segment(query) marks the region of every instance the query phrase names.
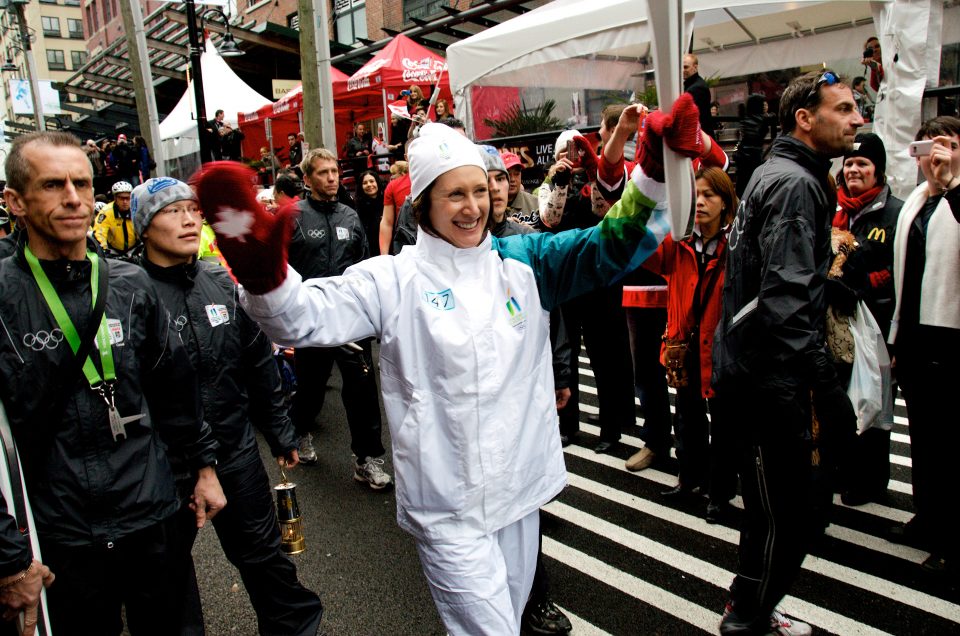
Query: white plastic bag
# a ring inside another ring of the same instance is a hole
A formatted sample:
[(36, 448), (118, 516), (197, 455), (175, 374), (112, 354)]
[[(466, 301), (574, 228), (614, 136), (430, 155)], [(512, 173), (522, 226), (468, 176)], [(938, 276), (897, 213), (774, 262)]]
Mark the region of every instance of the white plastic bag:
[(847, 393), (857, 415), (859, 434), (871, 427), (890, 430), (893, 424), (893, 404), (894, 400), (889, 356), (879, 326), (864, 302), (860, 300), (855, 316), (849, 320), (855, 345), (853, 368)]

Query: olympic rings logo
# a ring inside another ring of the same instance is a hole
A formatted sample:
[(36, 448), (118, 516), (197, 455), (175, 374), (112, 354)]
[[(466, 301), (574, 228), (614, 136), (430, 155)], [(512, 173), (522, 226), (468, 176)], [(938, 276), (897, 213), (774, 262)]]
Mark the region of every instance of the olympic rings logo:
[(188, 321), (187, 316), (181, 315), (176, 318), (174, 322), (177, 332), (180, 332), (184, 328)]
[(307, 231), (307, 235), (311, 238), (318, 239), (324, 238), (325, 234), (325, 230), (319, 229), (311, 229)]
[(28, 333), (23, 336), (23, 344), (33, 350), (38, 352), (46, 349), (55, 350), (63, 340), (63, 333), (58, 327), (49, 332), (42, 330), (35, 333)]

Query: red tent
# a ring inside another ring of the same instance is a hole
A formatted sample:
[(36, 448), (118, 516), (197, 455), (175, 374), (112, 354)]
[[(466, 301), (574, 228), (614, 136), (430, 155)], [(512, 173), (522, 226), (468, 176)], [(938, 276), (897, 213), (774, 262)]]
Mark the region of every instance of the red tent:
[[(245, 136), (242, 148), (244, 156), (253, 159), (260, 159), (260, 148), (268, 145), (266, 133), (266, 119), (270, 122), (274, 151), (281, 163), (285, 163), (289, 149), (287, 142), (287, 134), (299, 132), (302, 128), (301, 114), (303, 110), (303, 98), (302, 85), (299, 85), (276, 102), (266, 105), (251, 113), (238, 113), (238, 124)], [(335, 125), (337, 138), (335, 152), (352, 134), (352, 121), (348, 112), (342, 110), (337, 106), (335, 98)], [(337, 85), (344, 86), (347, 80), (346, 74), (331, 66), (331, 77), (335, 96), (337, 92)]]
[(445, 59), (407, 37), (400, 34), (355, 73), (341, 84), (334, 82), (334, 92), (337, 109), (347, 111), (353, 121), (361, 121), (382, 118), (389, 123), (389, 115), (385, 115), (388, 103), (399, 99), (399, 92), (415, 84), (422, 88), (425, 96), (429, 98), (435, 87), (439, 86), (440, 95), (452, 105), (447, 68)]

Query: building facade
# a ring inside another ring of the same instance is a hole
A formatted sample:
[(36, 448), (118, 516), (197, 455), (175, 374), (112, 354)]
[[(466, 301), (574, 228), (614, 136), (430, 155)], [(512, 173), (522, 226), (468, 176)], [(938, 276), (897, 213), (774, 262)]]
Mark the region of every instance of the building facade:
[[(31, 39), (31, 45), (36, 63), (38, 81), (62, 82), (86, 62), (88, 55), (85, 30), (82, 18), (81, 0), (33, 0), (22, 5)], [(0, 49), (3, 53), (3, 120), (5, 128), (36, 127), (33, 115), (15, 115), (13, 111), (13, 94), (11, 90), (11, 80), (28, 80), (27, 65), (13, 7), (11, 6), (0, 15)], [(59, 93), (62, 113), (44, 111), (45, 116), (70, 117), (74, 114), (68, 109), (71, 105), (88, 101), (81, 97)]]

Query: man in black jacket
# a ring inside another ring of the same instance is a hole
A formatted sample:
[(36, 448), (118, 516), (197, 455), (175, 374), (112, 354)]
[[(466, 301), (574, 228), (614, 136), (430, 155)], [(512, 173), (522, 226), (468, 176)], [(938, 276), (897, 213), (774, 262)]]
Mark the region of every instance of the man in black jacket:
[(818, 526), (810, 507), (811, 447), (813, 410), (819, 423), (821, 441), (840, 440), (855, 433), (856, 417), (824, 348), (825, 282), (831, 259), (831, 221), (836, 209), (836, 193), (829, 179), (830, 159), (851, 151), (857, 129), (863, 125), (850, 89), (831, 70), (797, 77), (782, 94), (779, 120), (784, 133), (773, 144), (768, 162), (751, 177), (730, 233), (722, 314), (715, 341), (713, 385), (733, 402), (742, 405), (738, 434), (741, 444), (741, 476), (745, 514), (741, 529), (738, 569), (720, 631), (725, 634), (810, 633), (809, 626), (784, 618), (775, 608), (792, 584)]
[[(134, 189), (132, 204), (138, 234), (144, 237), (145, 249), (141, 263), (154, 282), (197, 371), (205, 415), (219, 444), (217, 472), (231, 505), (213, 521), (226, 556), (239, 571), (258, 618), (260, 634), (315, 635), (324, 609), (318, 596), (298, 583), (295, 565), (281, 552), (280, 535), (269, 480), (260, 457), (252, 423), (261, 431), (278, 463), (292, 467), (298, 463), (295, 434), (281, 399), (280, 380), (269, 340), (239, 305), (236, 286), (222, 266), (197, 260), (202, 220), (193, 191), (186, 183), (167, 177), (151, 179)], [(203, 619), (193, 612), (194, 624)]]
[[(217, 444), (202, 417), (197, 382), (186, 351), (170, 331), (167, 312), (145, 273), (135, 265), (106, 259), (95, 242), (86, 238), (94, 205), (91, 167), (74, 136), (49, 131), (21, 136), (13, 143), (5, 164), (8, 182), (3, 195), (25, 231), (15, 254), (0, 261), (0, 317), (6, 337), (0, 343), (0, 394), (19, 448), (44, 561), (58, 577), (48, 596), (52, 627), (61, 633), (120, 633), (122, 605), (131, 634), (175, 634), (182, 590), (183, 558), (176, 550), (178, 500), (167, 450), (180, 456), (196, 478), (191, 504), (198, 528), (226, 504), (214, 470)], [(6, 527), (6, 544), (20, 547), (0, 552), (0, 577), (27, 567), (31, 562), (29, 543)], [(77, 346), (90, 352), (79, 355), (71, 351)]]
[(691, 94), (699, 112), (701, 129), (710, 136), (714, 138), (713, 120), (710, 109), (711, 99), (709, 88), (705, 80), (698, 74), (698, 57), (694, 54), (685, 54), (683, 58), (683, 65), (684, 91)]
[[(312, 442), (312, 432), (325, 399), (325, 386), (335, 361), (342, 375), (342, 397), (352, 437), (351, 449), (357, 457), (354, 478), (376, 490), (389, 486), (393, 479), (382, 470), (384, 450), (381, 440), (381, 421), (378, 392), (372, 359), (371, 343), (369, 339), (356, 344), (356, 349), (346, 347), (324, 348), (300, 348), (295, 351), (298, 390), (292, 402), (291, 417), (300, 440), (300, 460), (305, 463), (315, 463), (317, 458)], [(289, 246), (289, 263), (305, 279), (341, 275), (350, 266), (366, 258), (368, 254), (368, 243), (358, 215), (353, 209), (338, 201), (339, 171), (336, 156), (325, 148), (311, 149), (302, 163), (304, 183), (310, 190), (309, 196), (296, 204), (299, 212)]]

